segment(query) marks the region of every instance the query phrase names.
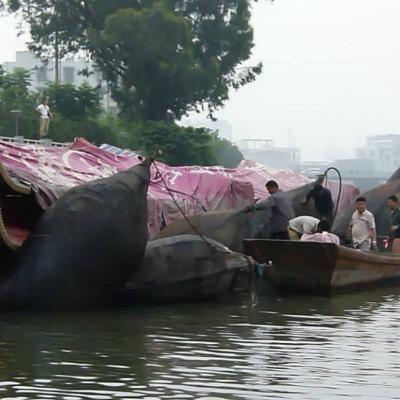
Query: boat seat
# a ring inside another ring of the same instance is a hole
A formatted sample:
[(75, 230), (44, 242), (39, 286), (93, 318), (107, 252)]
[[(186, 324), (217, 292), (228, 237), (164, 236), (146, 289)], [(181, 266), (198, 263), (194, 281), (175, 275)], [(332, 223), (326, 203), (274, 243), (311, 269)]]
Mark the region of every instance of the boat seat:
[(397, 238), (393, 240), (392, 247), (392, 253), (395, 254), (400, 254), (400, 238)]

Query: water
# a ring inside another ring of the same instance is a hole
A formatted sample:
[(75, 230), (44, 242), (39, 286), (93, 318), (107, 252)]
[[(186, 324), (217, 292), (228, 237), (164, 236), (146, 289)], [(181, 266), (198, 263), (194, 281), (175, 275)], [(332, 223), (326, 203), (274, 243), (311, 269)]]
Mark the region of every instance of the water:
[(365, 399), (400, 399), (400, 362), (399, 353), (400, 331), (400, 289), (386, 289), (327, 298), (319, 297), (272, 297), (260, 294), (256, 299), (242, 292), (218, 302), (197, 304), (132, 308), (120, 310), (74, 313), (47, 314), (35, 313), (5, 313), (0, 316), (0, 399), (97, 399), (335, 399), (355, 397)]

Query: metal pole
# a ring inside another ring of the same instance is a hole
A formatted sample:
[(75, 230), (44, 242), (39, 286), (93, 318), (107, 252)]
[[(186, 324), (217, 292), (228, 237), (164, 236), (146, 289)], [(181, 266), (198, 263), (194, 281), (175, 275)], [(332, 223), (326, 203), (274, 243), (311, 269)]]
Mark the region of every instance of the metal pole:
[(15, 119), (15, 136), (18, 136), (18, 132), (19, 124), (18, 125), (19, 119), (20, 114), (21, 116), (22, 111), (18, 109), (14, 109), (16, 110), (11, 110), (11, 113), (14, 115)]

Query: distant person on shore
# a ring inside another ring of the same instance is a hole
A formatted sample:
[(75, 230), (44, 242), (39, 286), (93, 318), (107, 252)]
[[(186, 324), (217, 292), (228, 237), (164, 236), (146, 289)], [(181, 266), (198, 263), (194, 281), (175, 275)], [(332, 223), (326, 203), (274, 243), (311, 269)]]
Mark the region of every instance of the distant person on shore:
[(50, 122), (52, 115), (50, 111), (48, 97), (44, 97), (42, 102), (36, 109), (40, 116), (39, 138), (40, 139), (44, 139), (48, 138), (48, 134)]
[(376, 227), (374, 215), (369, 211), (367, 210), (366, 199), (365, 197), (358, 197), (356, 200), (356, 211), (353, 213), (349, 227), (349, 234), (351, 235), (353, 246), (354, 248), (363, 250), (368, 252), (370, 249), (377, 250), (377, 244)]
[(400, 238), (400, 215), (399, 202), (397, 196), (393, 195), (389, 196), (387, 200), (387, 204), (390, 210), (390, 229), (389, 238), (390, 236), (389, 244), (389, 248), (391, 248), (393, 243), (394, 238), (395, 239)]
[(315, 208), (317, 212), (320, 219), (325, 219), (332, 223), (333, 221), (333, 215), (334, 205), (331, 193), (329, 189), (323, 187), (323, 183), (324, 175), (320, 175), (307, 195), (305, 202), (302, 204), (307, 204), (311, 198), (314, 200)]
[(330, 225), (328, 221), (326, 220), (322, 220), (318, 223), (317, 230), (315, 233), (308, 234), (308, 233), (303, 234), (301, 238), (301, 241), (308, 241), (324, 243), (333, 243), (337, 245), (340, 245), (340, 241), (338, 236), (332, 233), (330, 233)]
[(303, 234), (312, 234), (316, 232), (319, 224), (320, 220), (314, 217), (305, 215), (303, 216), (299, 216), (295, 218), (290, 220), (288, 226), (288, 232), (290, 240), (299, 240)]
[(279, 188), (278, 182), (271, 180), (266, 183), (266, 188), (270, 195), (267, 199), (254, 205), (248, 207), (246, 211), (271, 209), (270, 228), (270, 238), (273, 239), (289, 240), (288, 227), (289, 221), (295, 217), (295, 215), (291, 200), (287, 194)]

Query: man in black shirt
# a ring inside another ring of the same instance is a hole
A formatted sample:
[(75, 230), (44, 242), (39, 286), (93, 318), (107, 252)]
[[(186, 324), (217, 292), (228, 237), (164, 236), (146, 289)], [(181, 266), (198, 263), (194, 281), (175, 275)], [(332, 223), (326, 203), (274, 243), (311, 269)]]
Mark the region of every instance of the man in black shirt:
[(400, 211), (399, 207), (398, 198), (394, 195), (391, 196), (387, 198), (387, 204), (391, 212), (390, 213), (390, 235), (391, 241), (396, 238), (400, 238)]
[(333, 217), (334, 204), (332, 198), (330, 190), (322, 186), (324, 176), (320, 176), (316, 181), (314, 185), (310, 191), (307, 195), (305, 203), (307, 203), (311, 197), (314, 200), (315, 208), (318, 214), (318, 219), (325, 219), (332, 223)]

